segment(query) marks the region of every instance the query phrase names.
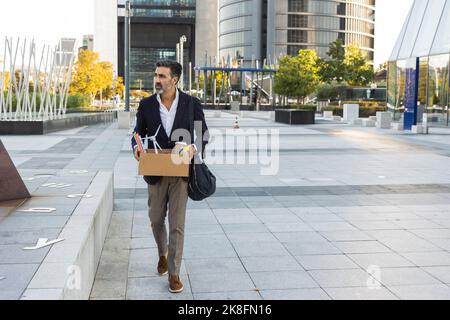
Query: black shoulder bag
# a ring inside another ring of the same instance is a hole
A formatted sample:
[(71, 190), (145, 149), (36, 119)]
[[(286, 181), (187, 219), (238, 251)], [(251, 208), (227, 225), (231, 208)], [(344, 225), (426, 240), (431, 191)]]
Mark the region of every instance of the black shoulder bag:
[[(216, 189), (216, 177), (212, 173), (204, 162), (202, 154), (204, 150), (202, 150), (202, 153), (196, 155), (193, 160), (190, 166), (190, 170), (188, 186), (188, 197), (194, 201), (201, 201), (211, 196), (215, 193)], [(194, 129), (195, 125), (194, 121), (194, 110), (193, 97), (190, 98), (189, 109), (190, 133), (191, 135), (192, 143), (195, 143), (194, 138)]]

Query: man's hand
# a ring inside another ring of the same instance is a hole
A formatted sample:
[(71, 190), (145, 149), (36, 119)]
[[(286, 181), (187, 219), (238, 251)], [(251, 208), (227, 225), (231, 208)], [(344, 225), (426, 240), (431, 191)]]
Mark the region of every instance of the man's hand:
[(135, 147), (134, 153), (134, 157), (139, 163), (140, 159), (140, 152), (137, 147), (136, 149)]
[(185, 144), (177, 143), (174, 149), (174, 152), (182, 157), (184, 157), (184, 155), (189, 155), (189, 160), (192, 160), (196, 154), (197, 152), (195, 146), (193, 145), (186, 146)]
[(192, 160), (197, 153), (197, 150), (195, 145), (193, 144), (188, 147), (190, 147), (189, 150), (190, 160)]

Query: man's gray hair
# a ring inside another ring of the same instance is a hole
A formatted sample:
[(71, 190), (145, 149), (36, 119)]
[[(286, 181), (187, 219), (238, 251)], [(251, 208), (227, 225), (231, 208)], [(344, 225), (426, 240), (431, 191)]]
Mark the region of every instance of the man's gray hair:
[(175, 61), (167, 60), (161, 60), (156, 63), (156, 67), (165, 67), (170, 69), (172, 77), (176, 77), (181, 80), (182, 70), (183, 69), (181, 64)]

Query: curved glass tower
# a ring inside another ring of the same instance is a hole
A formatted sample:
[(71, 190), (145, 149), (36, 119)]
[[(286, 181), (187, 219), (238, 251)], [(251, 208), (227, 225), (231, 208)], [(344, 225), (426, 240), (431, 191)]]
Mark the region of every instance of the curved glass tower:
[(325, 58), (329, 43), (341, 38), (345, 45), (352, 44), (356, 45), (366, 52), (368, 60), (373, 60), (374, 52), (375, 6), (375, 0), (234, 0), (220, 0), (220, 24), (219, 28), (220, 40), (220, 57), (225, 57), (229, 54), (234, 58), (237, 52), (243, 56), (246, 61), (251, 60), (253, 55), (254, 59), (271, 58), (284, 54), (295, 54), (301, 49), (315, 49), (319, 56)]
[(262, 9), (264, 0), (220, 0), (219, 5), (219, 54), (221, 59), (231, 57), (251, 61), (253, 59), (261, 60), (262, 42)]

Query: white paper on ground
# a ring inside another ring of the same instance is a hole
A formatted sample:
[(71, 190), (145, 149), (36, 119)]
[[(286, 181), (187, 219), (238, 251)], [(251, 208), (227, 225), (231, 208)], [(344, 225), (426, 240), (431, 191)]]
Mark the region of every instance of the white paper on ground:
[(64, 239), (58, 239), (50, 241), (49, 242), (47, 238), (40, 238), (35, 246), (31, 247), (26, 247), (22, 249), (27, 250), (35, 250), (39, 249), (55, 244), (59, 242), (64, 241)]
[(57, 210), (55, 209), (57, 208), (31, 208), (30, 209), (22, 210), (17, 210), (20, 212), (39, 213), (51, 213)]

